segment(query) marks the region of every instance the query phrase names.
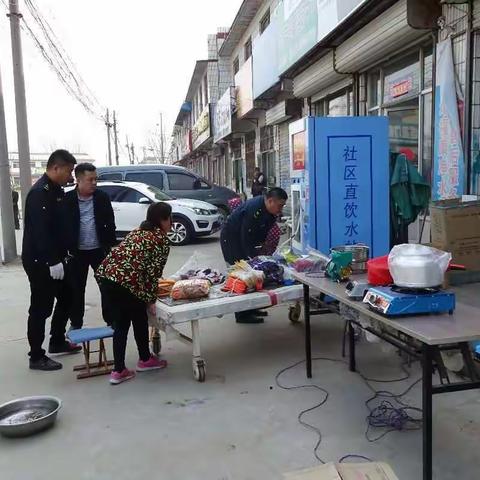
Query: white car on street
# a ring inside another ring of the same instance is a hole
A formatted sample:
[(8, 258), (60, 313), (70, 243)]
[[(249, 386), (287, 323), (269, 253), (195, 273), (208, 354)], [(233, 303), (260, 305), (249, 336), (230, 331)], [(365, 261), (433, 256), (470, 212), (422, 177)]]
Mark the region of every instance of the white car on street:
[(174, 199), (155, 187), (141, 183), (117, 181), (101, 181), (97, 183), (97, 188), (108, 194), (112, 203), (115, 217), (117, 239), (123, 239), (127, 233), (138, 227), (145, 218), (148, 207), (152, 203), (162, 201), (170, 204), (172, 208), (172, 228), (169, 238), (173, 245), (187, 245), (193, 238), (212, 235), (221, 229), (223, 217), (217, 207), (206, 202), (189, 199)]

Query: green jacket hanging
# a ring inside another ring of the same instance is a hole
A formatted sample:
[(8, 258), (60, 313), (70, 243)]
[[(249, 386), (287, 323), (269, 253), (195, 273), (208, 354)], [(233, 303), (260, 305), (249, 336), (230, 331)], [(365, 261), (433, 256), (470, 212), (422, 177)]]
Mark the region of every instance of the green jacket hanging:
[(391, 219), (393, 230), (396, 231), (414, 222), (420, 213), (428, 207), (431, 194), (431, 188), (429, 184), (422, 176), (414, 165), (408, 161), (405, 154), (391, 154), (391, 171), (390, 188), (391, 210)]

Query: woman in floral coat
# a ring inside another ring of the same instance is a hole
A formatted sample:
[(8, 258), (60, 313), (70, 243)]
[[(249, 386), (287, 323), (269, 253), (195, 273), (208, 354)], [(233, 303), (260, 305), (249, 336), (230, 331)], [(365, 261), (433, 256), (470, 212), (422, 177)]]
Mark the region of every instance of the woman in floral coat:
[(114, 367), (110, 379), (110, 384), (118, 384), (135, 377), (135, 372), (125, 367), (125, 353), (129, 328), (132, 323), (139, 356), (136, 371), (140, 372), (163, 368), (167, 365), (166, 360), (161, 360), (150, 353), (148, 329), (148, 311), (154, 314), (157, 295), (158, 281), (162, 276), (170, 248), (167, 234), (171, 228), (171, 205), (159, 201), (148, 208), (146, 219), (139, 228), (131, 232), (119, 246), (113, 249), (97, 270), (96, 276), (99, 281), (103, 299), (114, 320), (113, 326), (114, 330), (113, 341)]

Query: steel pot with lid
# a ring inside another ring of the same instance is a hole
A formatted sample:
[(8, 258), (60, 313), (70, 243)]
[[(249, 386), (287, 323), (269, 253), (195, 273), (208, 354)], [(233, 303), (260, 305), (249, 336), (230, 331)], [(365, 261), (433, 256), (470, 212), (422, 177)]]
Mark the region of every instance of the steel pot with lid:
[(451, 254), (434, 249), (426, 246), (413, 244), (405, 244), (393, 248), (389, 256), (389, 269), (395, 285), (400, 287), (416, 289), (427, 288), (436, 288), (443, 284), (445, 272), (447, 269), (451, 259)]
[(367, 262), (369, 259), (369, 246), (362, 244), (357, 244), (353, 245), (344, 245), (331, 248), (331, 252), (352, 252), (352, 263), (351, 265), (353, 273), (362, 273), (366, 272), (367, 268)]

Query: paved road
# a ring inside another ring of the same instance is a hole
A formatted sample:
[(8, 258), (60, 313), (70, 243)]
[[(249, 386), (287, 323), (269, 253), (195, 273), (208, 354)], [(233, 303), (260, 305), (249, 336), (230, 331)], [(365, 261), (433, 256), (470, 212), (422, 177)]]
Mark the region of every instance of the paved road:
[[(191, 376), (191, 349), (176, 341), (164, 344), (163, 354), (170, 364), (166, 371), (145, 373), (128, 383), (115, 387), (109, 385), (106, 377), (77, 381), (71, 369), (81, 356), (63, 357), (64, 370), (55, 373), (32, 372), (27, 369), (25, 325), (29, 293), (25, 275), (19, 264), (0, 268), (0, 403), (23, 395), (52, 394), (62, 398), (64, 405), (56, 428), (37, 437), (13, 441), (0, 438), (0, 478), (11, 480), (66, 480), (97, 480), (155, 478), (162, 480), (225, 480), (282, 479), (281, 473), (318, 464), (311, 452), (317, 440), (315, 433), (300, 426), (297, 421), (298, 413), (319, 403), (324, 394), (313, 388), (285, 391), (275, 385), (275, 376), (283, 368), (303, 359), (303, 329), (288, 322), (285, 307), (275, 307), (264, 325), (236, 325), (232, 317), (209, 319), (201, 324), (203, 353), (207, 361), (207, 382), (199, 385)], [(366, 410), (363, 402), (372, 395), (364, 383), (341, 363), (319, 362), (315, 365), (313, 382), (330, 391), (329, 400), (323, 407), (306, 415), (305, 420), (321, 428), (324, 437), (319, 453), (325, 460), (335, 460), (347, 453), (355, 453), (390, 462), (400, 479), (418, 479), (421, 471), (421, 437), (418, 431), (393, 433), (372, 445), (364, 439)], [(480, 432), (478, 393), (466, 392), (458, 395), (445, 395), (435, 400), (434, 456), (438, 480), (474, 479), (480, 467), (478, 451)], [(358, 367), (371, 377), (399, 378), (399, 358), (379, 345), (361, 343), (358, 353)], [(314, 319), (312, 329), (314, 353), (339, 358), (342, 325), (334, 316)], [(208, 257), (212, 266), (223, 265), (217, 239), (203, 239), (194, 245), (173, 249), (166, 271), (173, 272), (198, 250)], [(98, 290), (90, 280), (87, 297), (89, 307), (86, 320), (88, 325), (101, 325)], [(281, 376), (285, 386), (307, 384), (302, 364)], [(126, 362), (133, 367), (137, 357), (134, 341), (130, 337)], [(399, 392), (404, 390), (409, 381), (380, 386)], [(420, 405), (420, 392), (417, 387), (407, 400)], [(412, 372), (413, 379), (419, 378), (416, 365)]]

